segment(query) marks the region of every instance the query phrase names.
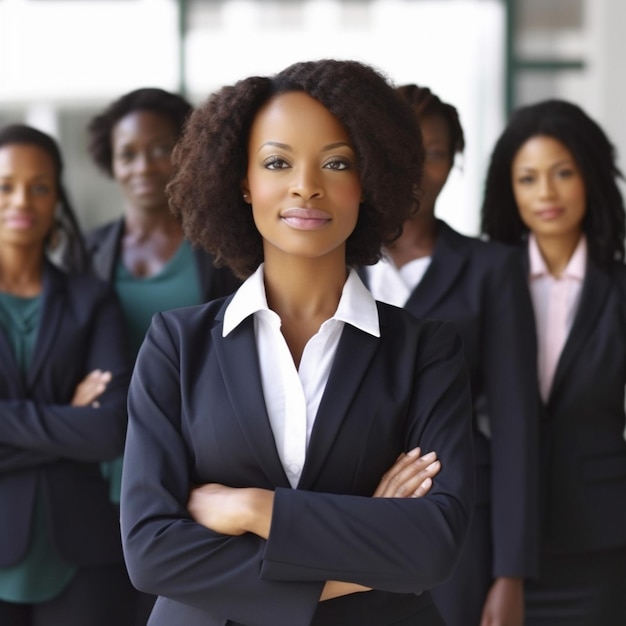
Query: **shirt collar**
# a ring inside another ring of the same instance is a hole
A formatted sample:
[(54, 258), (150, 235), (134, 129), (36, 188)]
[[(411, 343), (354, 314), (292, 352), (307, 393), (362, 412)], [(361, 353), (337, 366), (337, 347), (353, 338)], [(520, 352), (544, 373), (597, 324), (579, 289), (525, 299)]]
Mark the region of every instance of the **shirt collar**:
[[(343, 288), (341, 297), (336, 311), (332, 318), (349, 324), (373, 336), (380, 337), (380, 329), (378, 311), (375, 300), (358, 275), (355, 269), (351, 268)], [(222, 335), (226, 336), (251, 315), (263, 310), (269, 310), (265, 292), (263, 276), (263, 264), (261, 264), (253, 274), (247, 278), (235, 293), (224, 314), (224, 319)]]
[[(563, 278), (568, 277), (583, 281), (584, 278), (588, 253), (587, 241), (585, 235), (582, 235), (562, 275)], [(529, 255), (530, 277), (535, 278), (548, 275), (549, 272), (534, 235), (530, 234), (529, 239)]]

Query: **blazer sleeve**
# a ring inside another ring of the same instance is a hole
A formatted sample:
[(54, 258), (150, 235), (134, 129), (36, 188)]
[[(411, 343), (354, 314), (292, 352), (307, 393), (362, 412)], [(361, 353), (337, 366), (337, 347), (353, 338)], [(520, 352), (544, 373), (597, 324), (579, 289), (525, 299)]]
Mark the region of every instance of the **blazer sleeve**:
[(259, 572), (266, 541), (252, 534), (230, 537), (213, 532), (191, 519), (186, 507), (189, 488), (193, 481), (191, 452), (181, 432), (180, 415), (181, 398), (178, 348), (170, 337), (162, 315), (156, 314), (138, 354), (129, 392), (129, 421), (122, 476), (121, 517), (123, 547), (127, 568), (133, 585), (141, 590), (199, 608), (218, 618), (252, 626), (285, 623), (286, 614), (293, 626), (308, 626), (317, 607), (323, 586), (323, 581), (273, 581), (260, 579)]
[(441, 583), (450, 576), (460, 555), (470, 521), (474, 495), (473, 458), (471, 431), (471, 406), (468, 378), (459, 337), (451, 325), (432, 322), (429, 329), (433, 330), (420, 346), (413, 387), (412, 400), (407, 417), (405, 446), (409, 449), (419, 445), (423, 451), (435, 450), (443, 465), (428, 495), (421, 498), (376, 498), (285, 489), (276, 489), (271, 530), (263, 556), (261, 577), (266, 580), (336, 580), (358, 583), (378, 590), (402, 593), (417, 593)]
[(536, 355), (532, 305), (522, 268), (515, 251), (506, 250), (507, 254), (501, 263), (495, 264), (488, 293), (484, 294), (486, 314), (482, 325), (483, 372), (491, 436), (491, 485), (493, 552), (492, 572), (494, 577), (501, 576), (532, 577), (538, 573), (538, 515), (537, 504), (539, 500), (538, 476), (539, 404), (536, 377)]
[(33, 468), (57, 460), (57, 457), (40, 453), (20, 449), (12, 446), (0, 445), (0, 474), (18, 470)]
[[(126, 401), (130, 374), (125, 339), (124, 323), (120, 306), (112, 291), (107, 288), (100, 291), (100, 297), (84, 304), (93, 308), (91, 323), (83, 329), (84, 339), (88, 344), (87, 356), (84, 366), (84, 376), (96, 368), (112, 371), (113, 377), (106, 390), (99, 398), (100, 407), (75, 407), (66, 402), (48, 402), (41, 399), (39, 394), (34, 399), (0, 399), (0, 444), (23, 450), (21, 455), (11, 454), (13, 462), (20, 463), (26, 462), (29, 453), (34, 453), (29, 459), (34, 462), (49, 458), (65, 458), (82, 461), (99, 461), (117, 457), (123, 450), (126, 426)], [(61, 358), (72, 359), (76, 355), (66, 354)]]
[(362, 583), (382, 590), (418, 593), (449, 576), (459, 556), (466, 534), (473, 504), (473, 470), (469, 386), (460, 340), (450, 325), (441, 326), (426, 339), (414, 365), (415, 382), (407, 410), (404, 447), (420, 445), (437, 451), (444, 465), (431, 493), (423, 499), (384, 499), (277, 489), (270, 538), (268, 542), (249, 533), (235, 538), (216, 534), (191, 520), (186, 507), (193, 466), (192, 451), (185, 440), (180, 421), (181, 395), (177, 347), (162, 316), (156, 315), (139, 353), (129, 394), (129, 424), (122, 483), (122, 534), (126, 563), (134, 586), (203, 609), (218, 618), (249, 624), (285, 623), (285, 614), (294, 626), (310, 624), (325, 580), (342, 580)]

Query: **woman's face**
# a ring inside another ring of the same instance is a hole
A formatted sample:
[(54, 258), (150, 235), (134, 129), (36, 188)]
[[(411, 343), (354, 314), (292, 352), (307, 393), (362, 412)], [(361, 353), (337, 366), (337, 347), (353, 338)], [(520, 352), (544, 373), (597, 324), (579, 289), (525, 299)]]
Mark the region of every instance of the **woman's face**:
[(150, 111), (135, 111), (120, 119), (113, 128), (111, 135), (113, 161), (112, 166), (114, 178), (118, 183), (127, 202), (131, 207), (147, 211), (168, 210), (168, 205), (165, 188), (171, 174), (171, 153), (176, 142), (176, 136), (173, 123), (166, 116)]
[(512, 184), (515, 199), (520, 216), (525, 225), (538, 237), (547, 236), (553, 237), (579, 235), (582, 231), (582, 222), (586, 212), (586, 190), (582, 175), (570, 151), (560, 141), (548, 136), (535, 136), (526, 141), (517, 152), (512, 163)]
[(419, 213), (428, 213), (433, 214), (436, 200), (446, 182), (454, 161), (454, 156), (450, 148), (451, 140), (449, 126), (441, 115), (434, 114), (419, 118), (425, 152), (425, 158), (422, 185), (422, 192)]
[(0, 246), (13, 246), (42, 248), (53, 227), (56, 208), (59, 199), (57, 184), (57, 171), (52, 157), (44, 150), (32, 144), (8, 144), (0, 147)]
[(289, 92), (273, 97), (257, 114), (252, 124), (248, 146), (248, 165), (247, 176), (242, 185), (244, 197), (252, 206), (254, 221), (264, 241), (265, 261), (270, 254), (314, 258), (337, 253), (345, 262), (345, 242), (356, 226), (361, 198), (361, 188), (355, 153), (346, 129), (321, 103), (302, 92)]

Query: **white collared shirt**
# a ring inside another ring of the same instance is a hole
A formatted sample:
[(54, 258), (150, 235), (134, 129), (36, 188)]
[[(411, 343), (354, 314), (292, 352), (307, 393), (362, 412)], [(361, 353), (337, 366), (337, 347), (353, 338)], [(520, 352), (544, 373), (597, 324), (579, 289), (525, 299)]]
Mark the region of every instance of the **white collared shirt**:
[(550, 273), (532, 233), (529, 238), (529, 262), (530, 268), (529, 285), (534, 309), (537, 333), (538, 349), (538, 378), (541, 395), (544, 402), (548, 399), (559, 359), (567, 338), (571, 330), (580, 300), (587, 262), (587, 246), (586, 237), (582, 236), (561, 277), (557, 278)]
[(306, 343), (298, 370), (281, 331), (281, 321), (278, 315), (268, 308), (264, 284), (263, 263), (240, 287), (225, 311), (222, 336), (226, 336), (250, 315), (254, 315), (254, 326), (263, 390), (267, 412), (281, 462), (292, 487), (296, 487), (300, 479), (313, 426), (323, 393), (326, 386), (344, 325), (348, 323), (373, 336), (380, 337), (380, 330), (377, 307), (374, 298), (363, 284), (355, 270), (350, 269), (335, 315), (323, 323), (317, 333)]
[(371, 266), (366, 267), (369, 287), (375, 299), (384, 302), (400, 307), (404, 307), (407, 301), (425, 274), (431, 262), (431, 256), (415, 259), (398, 268), (389, 257), (383, 256), (380, 261)]

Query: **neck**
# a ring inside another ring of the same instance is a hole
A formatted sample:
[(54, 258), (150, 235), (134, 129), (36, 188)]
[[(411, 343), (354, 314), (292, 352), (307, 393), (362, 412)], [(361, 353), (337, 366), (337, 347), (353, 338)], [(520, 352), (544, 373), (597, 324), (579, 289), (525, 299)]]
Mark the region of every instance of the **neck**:
[(281, 260), (278, 255), (265, 255), (264, 277), (268, 306), (283, 319), (319, 320), (323, 321), (331, 317), (336, 311), (347, 276), (347, 270), (345, 262), (345, 254), (331, 255), (322, 259), (290, 258)]
[(426, 211), (422, 214), (418, 213), (411, 219), (406, 221), (403, 226), (403, 230), (401, 236), (389, 247), (387, 251), (394, 263), (398, 268), (416, 259), (426, 257), (431, 255), (435, 246), (437, 234), (437, 223), (433, 211)]
[(43, 250), (39, 249), (35, 252), (29, 249), (17, 249), (11, 248), (0, 253), (0, 291), (14, 295), (28, 297), (40, 294), (42, 287), (43, 265), (44, 258)]
[(545, 262), (550, 274), (558, 278), (561, 276), (568, 264), (579, 242), (582, 235), (582, 231), (574, 231), (571, 233), (555, 237), (535, 235), (538, 247)]
[(131, 233), (139, 236), (148, 235), (154, 232), (160, 232), (168, 234), (177, 235), (182, 234), (182, 228), (179, 221), (170, 211), (168, 206), (165, 210), (147, 211), (134, 207), (127, 207), (125, 215), (125, 229), (127, 233)]

